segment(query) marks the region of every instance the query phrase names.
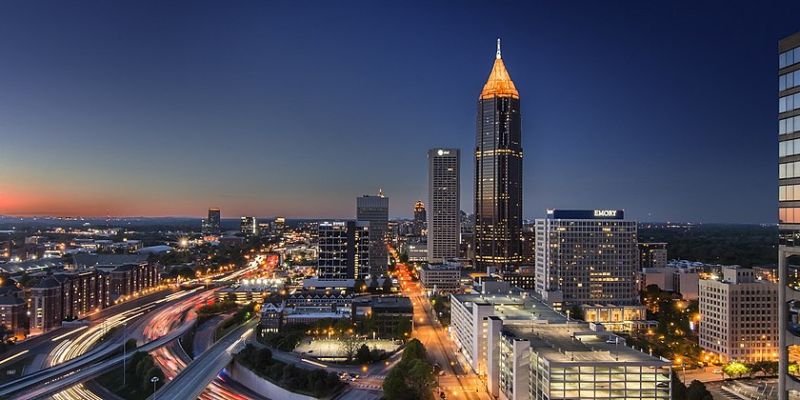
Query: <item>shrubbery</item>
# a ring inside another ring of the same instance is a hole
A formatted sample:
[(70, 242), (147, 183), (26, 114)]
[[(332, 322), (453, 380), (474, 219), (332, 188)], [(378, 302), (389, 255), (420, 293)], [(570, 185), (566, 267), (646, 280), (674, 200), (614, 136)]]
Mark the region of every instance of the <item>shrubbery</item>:
[(433, 369), (432, 365), (428, 362), (426, 350), (422, 344), (416, 339), (412, 339), (407, 345), (403, 352), (401, 361), (392, 369), (384, 380), (383, 387), (385, 398), (388, 400), (404, 400), (421, 399), (423, 400), (432, 398), (432, 391), (435, 381)]
[(291, 391), (308, 394), (320, 398), (333, 394), (343, 386), (335, 372), (328, 373), (321, 369), (309, 370), (302, 369), (273, 359), (270, 349), (258, 349), (249, 343), (236, 357), (238, 362), (259, 375), (282, 387)]

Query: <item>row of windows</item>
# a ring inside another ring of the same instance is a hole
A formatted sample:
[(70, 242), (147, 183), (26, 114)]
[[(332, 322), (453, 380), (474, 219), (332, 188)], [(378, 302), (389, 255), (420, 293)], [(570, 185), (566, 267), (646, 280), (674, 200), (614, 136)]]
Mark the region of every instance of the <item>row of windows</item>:
[(800, 116), (796, 116), (788, 118), (779, 120), (779, 133), (780, 135), (793, 133), (799, 131), (800, 131)]
[(792, 139), (794, 140), (783, 141), (779, 143), (779, 156), (782, 157), (800, 154), (800, 139)]
[(800, 223), (800, 208), (779, 208), (779, 222), (784, 223)]
[(789, 163), (785, 163), (779, 164), (779, 178), (782, 179), (800, 177), (800, 162), (791, 162)]
[(792, 88), (800, 85), (800, 70), (799, 70), (788, 73), (779, 76), (779, 90), (783, 91), (784, 90)]
[(786, 112), (794, 110), (800, 108), (800, 92), (792, 95), (780, 97), (779, 100), (779, 112)]
[(794, 64), (800, 62), (800, 47), (797, 47), (784, 52), (779, 54), (779, 67), (783, 68)]

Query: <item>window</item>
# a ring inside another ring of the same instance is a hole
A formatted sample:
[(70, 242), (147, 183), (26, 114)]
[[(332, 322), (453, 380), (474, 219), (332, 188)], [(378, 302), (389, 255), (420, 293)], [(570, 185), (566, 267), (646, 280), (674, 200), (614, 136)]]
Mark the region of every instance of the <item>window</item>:
[(781, 91), (795, 87), (800, 85), (800, 70), (784, 74), (779, 76), (779, 90)]
[(780, 97), (779, 100), (779, 112), (781, 113), (791, 111), (800, 108), (800, 92), (792, 95)]
[(800, 61), (800, 47), (792, 49), (785, 52), (779, 54), (779, 68), (783, 68), (794, 64)]
[(800, 116), (796, 116), (788, 118), (779, 120), (779, 134), (781, 135), (786, 134), (790, 134), (795, 132), (800, 131)]

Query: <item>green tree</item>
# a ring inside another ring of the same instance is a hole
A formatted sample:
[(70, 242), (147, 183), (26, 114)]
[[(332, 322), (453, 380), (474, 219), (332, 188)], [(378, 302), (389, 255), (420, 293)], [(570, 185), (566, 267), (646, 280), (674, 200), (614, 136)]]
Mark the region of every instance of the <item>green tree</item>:
[(414, 399), (414, 394), (408, 386), (405, 377), (405, 371), (397, 365), (389, 372), (384, 380), (382, 387), (384, 392), (384, 395), (387, 400), (410, 400)]
[(414, 392), (417, 399), (425, 399), (430, 397), (435, 383), (434, 373), (431, 365), (425, 361), (420, 359), (415, 359), (410, 361), (409, 365), (406, 367), (407, 373), (406, 380), (408, 385)]
[(686, 400), (713, 400), (713, 397), (702, 382), (693, 379), (686, 392)]
[(584, 320), (584, 313), (582, 308), (577, 304), (573, 304), (568, 308), (569, 314), (570, 319), (579, 320)]
[(412, 330), (412, 324), (410, 320), (402, 317), (398, 317), (400, 318), (393, 332), (395, 337), (402, 339), (404, 339), (410, 335)]
[(725, 374), (731, 377), (736, 378), (746, 375), (750, 372), (749, 368), (744, 364), (739, 362), (733, 361), (724, 366), (722, 370)]
[(392, 291), (393, 285), (392, 280), (389, 276), (385, 277), (383, 283), (382, 290), (387, 293)]
[(417, 339), (413, 339), (408, 342), (403, 352), (402, 357), (402, 361), (405, 362), (416, 359), (423, 360), (427, 360), (427, 353), (425, 348), (423, 344)]
[(687, 388), (683, 382), (680, 379), (677, 374), (673, 373), (671, 379), (672, 392), (671, 397), (672, 400), (685, 400), (687, 395)]
[(356, 358), (359, 363), (367, 363), (371, 361), (372, 361), (371, 355), (369, 347), (365, 344), (362, 344), (358, 349), (356, 353)]
[(372, 294), (373, 293), (377, 291), (379, 287), (378, 281), (377, 277), (373, 277), (370, 279), (369, 290)]

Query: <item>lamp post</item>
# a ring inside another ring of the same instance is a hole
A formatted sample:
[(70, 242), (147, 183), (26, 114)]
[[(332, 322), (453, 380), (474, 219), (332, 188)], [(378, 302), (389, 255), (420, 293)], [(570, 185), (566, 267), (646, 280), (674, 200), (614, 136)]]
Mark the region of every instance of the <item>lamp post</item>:
[(153, 376), (150, 380), (153, 384), (153, 399), (155, 400), (156, 394), (156, 387), (157, 383), (160, 379), (156, 376)]

